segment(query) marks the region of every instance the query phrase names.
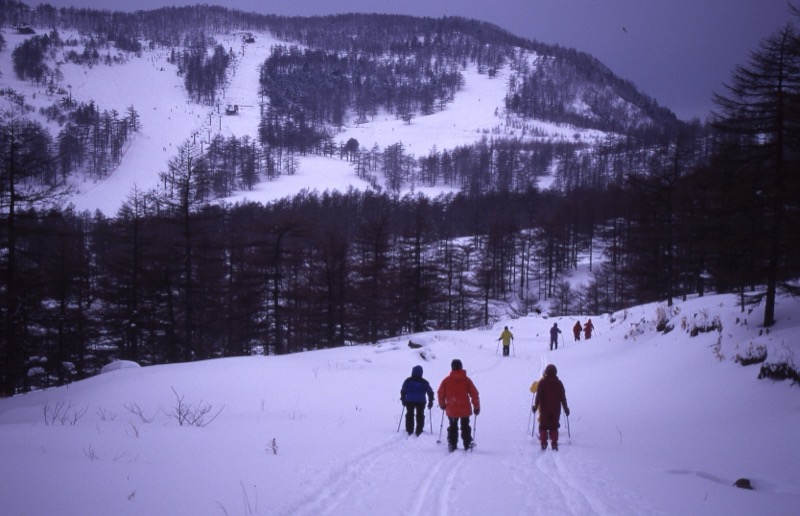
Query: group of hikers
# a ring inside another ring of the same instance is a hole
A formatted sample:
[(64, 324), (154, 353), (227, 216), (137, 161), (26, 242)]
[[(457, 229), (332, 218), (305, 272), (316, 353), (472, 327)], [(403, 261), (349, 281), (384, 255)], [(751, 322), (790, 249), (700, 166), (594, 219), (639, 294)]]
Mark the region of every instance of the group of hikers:
[[(591, 339), (592, 333), (594, 326), (590, 318), (582, 327), (580, 321), (576, 321), (573, 331), (575, 341), (580, 341), (580, 335), (583, 330), (585, 340)], [(509, 356), (510, 349), (514, 336), (506, 325), (503, 331), (497, 340), (502, 342), (503, 352), (503, 356)], [(558, 349), (558, 337), (561, 331), (555, 322), (550, 330), (550, 350)]]
[[(472, 414), (480, 415), (480, 403), (479, 392), (463, 367), (461, 360), (455, 358), (451, 363), (451, 372), (442, 381), (435, 396), (429, 382), (423, 378), (423, 368), (419, 365), (413, 366), (411, 376), (404, 381), (401, 388), (401, 400), (406, 411), (405, 428), (408, 435), (423, 433), (425, 422), (425, 407), (431, 409), (436, 398), (441, 409), (448, 418), (447, 439), (449, 452), (453, 452), (458, 448), (459, 426), (462, 445), (465, 451), (473, 448), (474, 444), (470, 420)], [(563, 384), (557, 375), (556, 365), (550, 364), (545, 367), (543, 377), (533, 383), (531, 387), (534, 397), (531, 409), (535, 415), (538, 411), (539, 429), (539, 438), (542, 450), (546, 450), (549, 438), (551, 448), (557, 451), (562, 406), (567, 418), (570, 414)]]
[(592, 333), (594, 327), (591, 319), (588, 319), (586, 323), (582, 327), (580, 321), (576, 321), (576, 323), (573, 327), (574, 341), (580, 341), (581, 330), (583, 331), (585, 340), (591, 339)]
[[(582, 327), (580, 321), (576, 321), (576, 323), (573, 327), (573, 332), (575, 341), (580, 341), (580, 336), (582, 329), (586, 340), (591, 339), (592, 331), (594, 330), (594, 326), (590, 318)], [(558, 336), (561, 332), (556, 323), (554, 323), (550, 330), (550, 350), (558, 349)]]

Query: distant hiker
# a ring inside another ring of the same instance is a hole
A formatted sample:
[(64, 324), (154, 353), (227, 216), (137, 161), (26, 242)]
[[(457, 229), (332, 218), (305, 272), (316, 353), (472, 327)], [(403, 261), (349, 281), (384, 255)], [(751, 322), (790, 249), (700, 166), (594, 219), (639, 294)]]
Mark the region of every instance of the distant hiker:
[(512, 340), (515, 338), (512, 333), (506, 325), (503, 331), (498, 339), (498, 341), (502, 340), (503, 350), (503, 356), (509, 356), (509, 352)]
[(451, 364), (451, 373), (443, 379), (438, 389), (438, 402), (441, 409), (445, 411), (449, 422), (447, 433), (448, 448), (451, 453), (457, 448), (459, 423), (461, 428), (461, 437), (465, 451), (471, 449), (473, 445), (470, 423), (470, 417), (473, 412), (477, 416), (480, 412), (479, 392), (472, 381), (467, 375), (460, 360), (455, 358)]
[(558, 336), (562, 331), (557, 327), (557, 323), (554, 323), (550, 330), (550, 350), (557, 349), (558, 345)]
[(591, 337), (592, 331), (595, 329), (590, 318), (585, 324), (584, 327), (584, 336), (586, 340), (590, 339)]
[(576, 341), (580, 341), (580, 336), (582, 329), (581, 323), (578, 320), (575, 325), (574, 327), (573, 325), (574, 340)]
[(539, 380), (532, 409), (534, 413), (539, 412), (539, 438), (542, 450), (546, 450), (548, 435), (553, 450), (558, 451), (558, 442), (561, 410), (562, 406), (567, 417), (570, 413), (563, 384), (557, 375), (557, 367), (550, 363), (545, 369), (543, 378)]
[[(401, 390), (401, 400), (406, 410), (406, 430), (409, 435), (415, 432), (417, 436), (424, 432), (425, 416), (426, 396), (427, 394), (427, 407), (430, 409), (433, 405), (434, 397), (434, 393), (428, 381), (423, 378), (423, 369), (421, 365), (417, 365), (412, 368), (411, 376), (406, 379), (402, 385)], [(414, 424), (416, 421), (416, 430)]]

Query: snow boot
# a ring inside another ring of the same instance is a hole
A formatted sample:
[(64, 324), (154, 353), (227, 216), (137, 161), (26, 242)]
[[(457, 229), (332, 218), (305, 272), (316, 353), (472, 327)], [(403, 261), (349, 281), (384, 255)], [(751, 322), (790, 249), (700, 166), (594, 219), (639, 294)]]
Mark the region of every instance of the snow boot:
[(551, 444), (551, 447), (553, 451), (558, 451), (558, 443), (555, 441), (554, 440)]
[(457, 445), (454, 443), (448, 443), (448, 450), (451, 454), (453, 452), (457, 449)]
[(539, 439), (541, 444), (541, 448), (542, 450), (546, 450), (547, 449), (547, 445), (548, 435), (547, 431), (545, 430), (540, 429), (539, 434)]

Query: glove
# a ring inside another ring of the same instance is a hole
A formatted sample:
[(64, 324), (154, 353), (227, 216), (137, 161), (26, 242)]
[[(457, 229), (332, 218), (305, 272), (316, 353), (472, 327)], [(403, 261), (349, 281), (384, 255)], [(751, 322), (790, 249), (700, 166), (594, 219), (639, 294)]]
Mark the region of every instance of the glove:
[(427, 403), (427, 408), (430, 409), (432, 408), (433, 404), (433, 400), (429, 400), (428, 405)]
[(570, 410), (567, 406), (564, 410), (566, 416), (569, 417), (570, 413)]
[(532, 412), (535, 413), (537, 412), (538, 407), (535, 405), (533, 405), (532, 408)]
[(476, 416), (479, 415), (480, 411), (480, 408), (475, 408), (474, 411), (474, 413)]
[(407, 405), (405, 401), (403, 400), (401, 400), (402, 405), (403, 407), (407, 407)]

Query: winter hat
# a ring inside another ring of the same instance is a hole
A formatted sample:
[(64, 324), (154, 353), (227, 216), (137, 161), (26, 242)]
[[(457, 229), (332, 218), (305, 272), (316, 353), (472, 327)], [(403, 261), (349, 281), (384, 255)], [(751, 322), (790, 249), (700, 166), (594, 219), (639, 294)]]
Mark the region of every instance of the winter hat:
[(451, 363), (451, 369), (455, 371), (456, 370), (462, 370), (463, 366), (461, 361), (458, 359), (454, 359)]
[(421, 365), (417, 365), (412, 368), (412, 377), (422, 377), (423, 375), (423, 369)]
[(557, 369), (555, 365), (554, 364), (551, 364), (547, 365), (544, 371), (544, 374), (548, 376), (556, 376), (557, 374)]

